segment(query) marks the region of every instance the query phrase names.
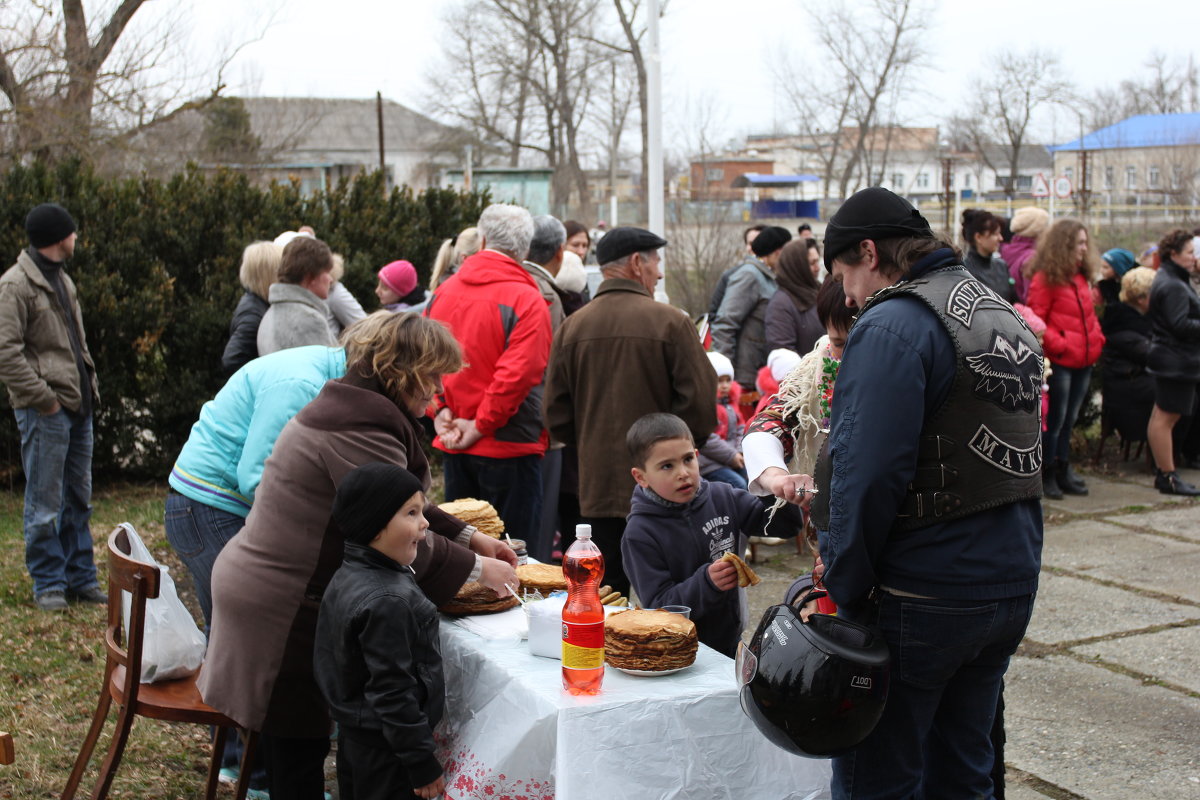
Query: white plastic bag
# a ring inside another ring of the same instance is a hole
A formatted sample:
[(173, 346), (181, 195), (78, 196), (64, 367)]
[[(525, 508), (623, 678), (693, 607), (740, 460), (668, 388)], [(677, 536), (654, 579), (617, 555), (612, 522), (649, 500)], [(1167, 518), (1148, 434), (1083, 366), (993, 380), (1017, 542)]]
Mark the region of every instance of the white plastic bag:
[[(121, 523), (128, 536), (132, 558), (158, 567), (160, 576), (159, 597), (147, 600), (144, 633), (141, 683), (146, 683), (181, 678), (198, 668), (203, 660), (206, 647), (205, 637), (179, 598), (168, 568), (157, 563), (131, 524)], [(124, 627), (128, 631), (132, 599), (130, 593), (122, 591)]]

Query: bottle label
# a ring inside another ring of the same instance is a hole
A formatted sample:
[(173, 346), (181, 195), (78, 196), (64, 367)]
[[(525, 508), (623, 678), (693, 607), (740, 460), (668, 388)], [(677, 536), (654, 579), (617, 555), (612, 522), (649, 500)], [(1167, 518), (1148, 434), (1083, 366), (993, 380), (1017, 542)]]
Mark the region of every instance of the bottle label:
[(562, 664), (565, 669), (594, 669), (604, 666), (604, 622), (584, 623), (568, 622), (564, 620), (562, 624)]

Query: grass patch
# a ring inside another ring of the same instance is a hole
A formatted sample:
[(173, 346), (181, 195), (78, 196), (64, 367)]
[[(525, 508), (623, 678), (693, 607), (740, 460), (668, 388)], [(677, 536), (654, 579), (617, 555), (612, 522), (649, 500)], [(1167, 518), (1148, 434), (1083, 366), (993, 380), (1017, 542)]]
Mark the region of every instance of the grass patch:
[[(32, 600), (32, 583), (25, 570), (22, 525), (23, 495), (19, 492), (0, 492), (0, 613), (5, 619), (0, 634), (0, 729), (12, 733), (16, 750), (16, 764), (0, 768), (0, 799), (59, 797), (85, 735), (99, 694), (104, 662), (102, 638), (106, 612), (102, 606), (74, 605), (66, 614), (48, 614), (37, 609)], [(202, 794), (209, 754), (207, 728), (141, 719), (136, 721), (111, 793), (115, 797), (160, 798), (196, 797)], [(191, 597), (190, 580), (163, 536), (164, 485), (122, 485), (95, 491), (92, 529), (101, 585), (106, 586), (107, 536), (119, 522), (132, 522), (158, 560), (168, 565), (187, 603)], [(103, 760), (116, 711), (112, 712), (78, 796), (89, 796), (99, 763)], [(227, 787), (221, 794), (233, 797)]]

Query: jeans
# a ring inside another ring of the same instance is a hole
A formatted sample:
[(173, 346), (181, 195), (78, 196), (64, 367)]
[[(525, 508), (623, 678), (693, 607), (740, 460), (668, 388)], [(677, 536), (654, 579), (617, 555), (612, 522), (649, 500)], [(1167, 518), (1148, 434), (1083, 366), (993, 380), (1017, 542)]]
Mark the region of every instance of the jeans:
[(24, 526), (26, 565), (32, 579), (35, 598), (49, 591), (81, 591), (98, 586), (90, 528), (93, 442), (91, 416), (80, 417), (64, 409), (49, 415), (42, 415), (32, 408), (14, 409), (21, 440), (21, 453), (26, 482), (23, 522)]
[(994, 756), (991, 733), (1003, 676), (1027, 626), (1033, 609), (1034, 594), (990, 601), (956, 601), (900, 597), (883, 592), (878, 619), (891, 653), (891, 682), (884, 714), (874, 731), (854, 750), (833, 760), (832, 797), (836, 800), (891, 798), (991, 798)]
[(237, 534), (245, 524), (245, 518), (197, 501), (172, 491), (166, 498), (165, 529), (166, 538), (192, 576), (195, 591), (204, 617), (206, 632), (211, 622), (212, 607), (211, 592), (211, 576), (214, 563), (225, 544)]
[(495, 507), (509, 536), (525, 539), (528, 544), (536, 544), (541, 523), (542, 493), (541, 456), (536, 454), (510, 458), (495, 458), (463, 454), (445, 453), (443, 459), (445, 483), (445, 496), (447, 501), (471, 497), (487, 501)]
[(1052, 464), (1056, 459), (1069, 460), (1071, 433), (1089, 389), (1092, 367), (1073, 369), (1053, 364), (1053, 371), (1048, 380), (1049, 410), (1047, 417), (1047, 429), (1043, 435), (1043, 459), (1045, 464)]
[(705, 475), (704, 478), (710, 482), (716, 481), (725, 483), (739, 489), (747, 490), (748, 483), (743, 471), (739, 471), (729, 467), (721, 467)]

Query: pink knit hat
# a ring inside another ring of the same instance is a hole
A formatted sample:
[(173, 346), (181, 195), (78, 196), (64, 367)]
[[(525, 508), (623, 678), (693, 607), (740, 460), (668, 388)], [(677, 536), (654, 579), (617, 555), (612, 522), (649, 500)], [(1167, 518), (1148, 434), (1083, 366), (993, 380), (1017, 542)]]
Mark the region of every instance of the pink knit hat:
[(402, 298), (406, 296), (414, 290), (418, 281), (417, 274), (414, 266), (408, 260), (396, 260), (381, 268), (378, 274), (379, 279), (390, 289)]

